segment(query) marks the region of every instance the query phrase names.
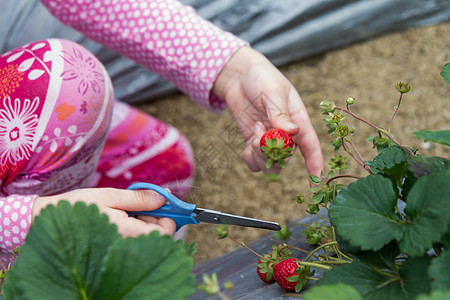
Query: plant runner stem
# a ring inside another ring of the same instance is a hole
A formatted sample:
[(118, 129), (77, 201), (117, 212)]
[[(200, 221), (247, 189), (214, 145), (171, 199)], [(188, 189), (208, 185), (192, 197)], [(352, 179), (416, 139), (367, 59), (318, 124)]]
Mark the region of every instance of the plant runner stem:
[(266, 259), (270, 261), (275, 264), (276, 264), (276, 262), (270, 259), (268, 259), (261, 255), (256, 252), (243, 243), (238, 241), (234, 238), (232, 236), (228, 235), (228, 236), (232, 241), (245, 248), (254, 254), (261, 258)]
[(9, 270), (8, 269), (2, 261), (0, 259), (0, 264), (2, 268), (3, 268), (5, 272)]
[(350, 175), (340, 174), (342, 175), (337, 175), (331, 178), (326, 181), (326, 185), (327, 185), (332, 181), (336, 179), (343, 178), (352, 178), (359, 179), (362, 177), (360, 176), (354, 175), (348, 174)]
[(316, 213), (317, 218), (318, 217), (325, 222), (330, 223), (330, 221), (324, 218), (323, 217)]
[[(344, 260), (341, 259), (336, 257), (330, 256), (328, 258), (329, 260), (333, 260), (340, 264), (343, 263), (352, 263), (352, 261)], [(324, 255), (320, 255), (321, 258)], [(329, 263), (334, 263), (332, 262), (331, 262)]]
[(399, 109), (401, 102), (403, 94), (404, 93), (400, 93), (400, 95), (399, 100), (397, 105), (394, 109), (394, 112), (389, 124), (388, 131), (391, 132), (391, 129), (392, 123)]
[(331, 270), (332, 268), (333, 267), (325, 265), (318, 263), (302, 261), (299, 261), (298, 264), (304, 266), (314, 267), (326, 270)]
[(310, 277), (304, 277), (305, 279), (317, 281), (320, 280), (318, 278)]
[(343, 138), (342, 141), (342, 145), (345, 151), (360, 165), (370, 173), (372, 173), (370, 169), (368, 169), (366, 165), (365, 166), (364, 161), (362, 161), (358, 158), (345, 146), (345, 142), (346, 142)]
[(230, 298), (225, 294), (219, 290), (216, 295), (220, 297), (220, 299), (224, 300), (228, 300), (232, 299)]
[[(270, 237), (266, 237), (270, 240), (277, 243), (286, 245), (286, 247), (303, 252), (309, 255), (310, 254), (312, 254), (309, 251), (293, 246), (287, 244), (277, 240)], [(320, 257), (313, 255), (316, 259), (321, 260)]]
[[(339, 258), (343, 257), (345, 258), (351, 262), (353, 262), (353, 259), (342, 252), (340, 248), (338, 246), (336, 250), (338, 257), (339, 255)], [(333, 240), (337, 241), (335, 240), (337, 239), (335, 230), (334, 226), (331, 227), (333, 235)]]
[(313, 250), (310, 254), (305, 260), (306, 261), (308, 261), (312, 255), (314, 253), (323, 248), (327, 246), (336, 245), (338, 245), (338, 243), (333, 241), (334, 242), (328, 242), (330, 243), (323, 244)]
[(352, 116), (358, 120), (365, 123), (370, 126), (376, 129), (390, 139), (396, 145), (401, 148), (405, 150), (413, 156), (414, 156), (414, 154), (411, 150), (404, 146), (400, 145), (398, 141), (388, 132), (384, 129), (373, 124), (363, 119), (352, 112), (348, 110), (339, 107), (335, 107), (335, 109), (340, 110)]
[(358, 150), (356, 146), (353, 142), (353, 141), (349, 136), (348, 138), (350, 144), (355, 151), (363, 165), (364, 168), (371, 174), (373, 174), (369, 167), (365, 164), (365, 160), (362, 156)]

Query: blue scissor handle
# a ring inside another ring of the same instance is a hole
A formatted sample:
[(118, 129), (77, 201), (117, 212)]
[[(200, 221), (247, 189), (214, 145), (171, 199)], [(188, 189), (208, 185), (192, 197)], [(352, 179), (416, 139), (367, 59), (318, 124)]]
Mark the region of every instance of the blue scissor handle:
[(130, 185), (127, 189), (129, 190), (146, 189), (152, 190), (158, 193), (164, 197), (168, 202), (161, 207), (156, 210), (150, 211), (128, 212), (131, 215), (141, 215), (159, 217), (166, 217), (170, 218), (174, 220), (177, 226), (177, 231), (183, 226), (189, 224), (196, 224), (200, 223), (194, 218), (194, 210), (196, 207), (196, 205), (185, 202), (181, 200), (162, 187), (153, 184), (141, 182)]

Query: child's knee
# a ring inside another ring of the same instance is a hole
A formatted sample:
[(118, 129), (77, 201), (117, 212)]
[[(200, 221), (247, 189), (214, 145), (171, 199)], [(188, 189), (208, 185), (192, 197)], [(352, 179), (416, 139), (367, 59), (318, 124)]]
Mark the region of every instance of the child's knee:
[[(2, 145), (12, 145), (18, 149), (0, 149), (2, 160), (10, 162), (12, 166), (20, 164), (20, 168), (14, 167), (15, 176), (7, 170), (9, 182), (19, 175), (27, 178), (39, 173), (42, 178), (50, 176), (56, 170), (60, 170), (93, 155), (106, 138), (111, 117), (113, 94), (111, 82), (103, 66), (88, 50), (73, 42), (59, 39), (50, 39), (32, 43), (8, 52), (2, 55), (0, 76), (7, 76), (10, 84), (1, 88), (0, 93), (1, 99), (0, 108), (3, 116), (12, 115), (2, 121), (3, 126), (16, 132), (1, 132)], [(11, 120), (22, 122), (22, 126), (8, 126)], [(14, 142), (8, 140), (14, 138)]]
[[(103, 65), (95, 56), (82, 46), (70, 41), (64, 40), (58, 40), (61, 45), (61, 50), (59, 54), (60, 59), (58, 61), (64, 65), (61, 66), (60, 81), (61, 86), (59, 94), (57, 111), (59, 120), (63, 119), (72, 113), (75, 121), (80, 121), (80, 126), (90, 126), (97, 119), (107, 113), (109, 118), (111, 117), (112, 107), (112, 101), (114, 97), (111, 81)], [(70, 110), (65, 109), (69, 106), (73, 108)]]

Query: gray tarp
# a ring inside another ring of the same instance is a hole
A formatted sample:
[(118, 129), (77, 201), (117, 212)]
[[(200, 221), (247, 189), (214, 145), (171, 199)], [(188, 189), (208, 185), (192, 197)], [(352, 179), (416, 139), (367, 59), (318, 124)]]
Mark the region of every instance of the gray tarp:
[[(222, 28), (235, 34), (248, 42), (257, 50), (264, 54), (276, 65), (283, 64), (345, 45), (363, 40), (382, 33), (409, 28), (438, 23), (450, 20), (450, 0), (267, 0), (181, 0), (181, 2), (194, 7), (200, 15)], [(113, 81), (117, 98), (133, 103), (154, 98), (175, 90), (174, 86), (131, 61), (89, 40), (74, 30), (63, 25), (46, 11), (38, 0), (0, 0), (0, 48), (2, 53), (29, 42), (50, 37), (59, 37), (75, 41), (83, 45), (95, 54), (105, 65)]]

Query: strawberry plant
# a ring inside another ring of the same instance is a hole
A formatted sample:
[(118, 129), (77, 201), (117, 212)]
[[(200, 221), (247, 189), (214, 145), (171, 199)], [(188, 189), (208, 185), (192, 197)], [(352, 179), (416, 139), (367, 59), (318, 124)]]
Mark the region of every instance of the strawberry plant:
[[(298, 249), (309, 254), (303, 262), (293, 256), (284, 259), (280, 262), (271, 259), (271, 254), (260, 256), (272, 263), (264, 265), (260, 259), (257, 268), (266, 267), (267, 273), (272, 269), (276, 282), (287, 291), (302, 291), (309, 279), (317, 280), (316, 286), (302, 294), (305, 299), (430, 299), (450, 299), (450, 178), (450, 162), (448, 158), (422, 155), (418, 150), (401, 144), (392, 132), (393, 123), (405, 96), (412, 88), (406, 83), (399, 82), (395, 87), (399, 95), (393, 114), (387, 121), (387, 128), (373, 124), (352, 111), (351, 106), (356, 104), (355, 98), (351, 97), (346, 100), (344, 106), (340, 107), (330, 100), (322, 101), (321, 106), (325, 125), (331, 138), (330, 145), (337, 154), (330, 160), (328, 173), (310, 176), (312, 198), (308, 202), (302, 193), (297, 196), (296, 202), (308, 205), (307, 212), (322, 220), (311, 224), (294, 223), (289, 226), (302, 225), (306, 227), (302, 234), (306, 238), (306, 242), (317, 246), (312, 252)], [(346, 118), (353, 118), (372, 128), (375, 133), (365, 139), (373, 145), (374, 154), (371, 160), (365, 159), (355, 143), (356, 129), (347, 125)], [(439, 144), (443, 147), (450, 146), (450, 130), (431, 131), (421, 130), (413, 133), (418, 139)], [(368, 176), (362, 176), (345, 173), (348, 164), (347, 157), (355, 161)], [(441, 74), (450, 84), (450, 64), (446, 64)], [(312, 278), (315, 267), (327, 270), (321, 278)], [(279, 239), (290, 236), (289, 227), (283, 226), (283, 232), (275, 234)], [(341, 184), (343, 178), (354, 181), (349, 184)], [(289, 248), (295, 248), (285, 244)]]
[[(396, 139), (391, 130), (395, 116), (398, 112), (404, 96), (411, 88), (408, 84), (400, 82), (395, 86), (400, 95), (387, 129), (375, 125), (353, 112), (349, 107), (355, 103), (354, 98), (348, 98), (345, 107), (339, 107), (332, 101), (328, 100), (321, 103), (322, 112), (325, 116), (324, 121), (333, 139), (330, 144), (336, 151), (343, 150), (368, 172), (368, 177), (341, 174), (343, 163), (337, 163), (336, 159), (330, 163), (332, 170), (325, 176), (311, 176), (311, 181), (315, 186), (309, 190), (314, 193), (311, 204), (315, 209), (314, 214), (320, 206), (328, 210), (329, 223), (334, 232), (333, 238), (338, 244), (339, 251), (345, 252), (353, 261), (349, 264), (338, 265), (326, 272), (313, 289), (305, 294), (305, 299), (325, 299), (329, 293), (338, 294), (344, 299), (447, 299), (450, 294), (450, 208), (450, 162), (447, 158), (422, 156), (417, 150), (401, 144)], [(355, 130), (347, 126), (344, 121), (346, 117), (353, 117), (374, 129), (376, 135), (366, 138), (378, 152), (372, 160), (364, 160), (353, 140)], [(413, 133), (418, 138), (450, 147), (450, 130), (432, 131), (422, 130)], [(315, 244), (324, 234), (318, 235), (319, 230), (308, 229), (305, 234)], [(346, 186), (336, 184), (338, 180), (345, 177), (357, 179)], [(450, 78), (448, 63), (441, 74), (447, 82)]]
[(81, 202), (71, 206), (67, 201), (62, 201), (56, 206), (49, 206), (35, 219), (24, 244), (20, 249), (16, 262), (6, 274), (1, 297), (5, 299), (186, 299), (195, 292), (195, 278), (191, 271), (193, 267), (193, 245), (174, 240), (169, 236), (161, 236), (156, 232), (136, 238), (123, 238), (118, 234), (116, 226), (110, 223), (106, 215), (100, 213), (95, 205), (87, 206)]

